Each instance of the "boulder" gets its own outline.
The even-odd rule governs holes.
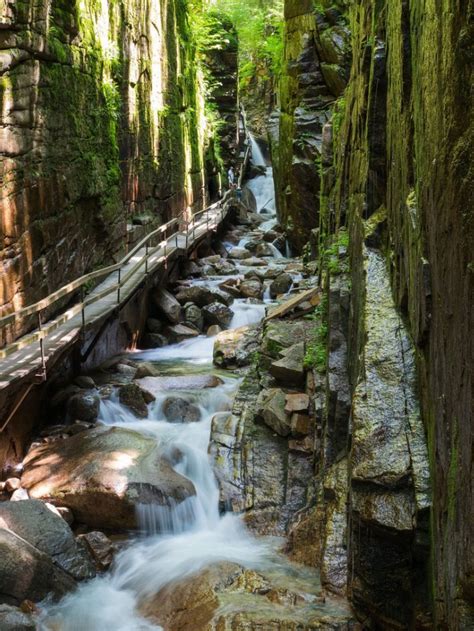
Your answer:
[[[99,531],[94,531],[85,534],[79,535],[78,540],[86,547],[93,559],[97,570],[101,572],[107,570],[112,563],[116,550],[112,541],[103,533]]]
[[[136,372],[136,367],[126,363],[119,363],[115,368],[115,372],[128,378],[128,380],[132,380],[135,376]]]
[[[178,397],[170,397],[163,402],[163,413],[168,421],[174,423],[184,423],[199,422],[201,419],[201,413],[198,407],[185,399]]]
[[[286,394],[280,389],[274,388],[269,390],[263,390],[260,394],[257,401],[257,413],[264,421],[267,426],[281,436],[285,437],[289,435],[291,430],[291,423],[290,416],[285,411],[285,402]]]
[[[184,310],[185,326],[189,323],[196,327],[200,331],[202,331],[204,324],[204,320],[201,309],[193,303],[186,303]]]
[[[222,259],[221,262],[215,265],[215,273],[220,276],[228,276],[232,275],[236,273],[236,269],[235,264],[231,261],[226,260]]]
[[[211,304],[204,307],[202,311],[203,312],[204,320],[207,325],[218,325],[224,328],[230,324],[232,320],[234,315],[232,310],[228,307],[218,302],[215,302]]]
[[[180,303],[177,300],[172,294],[163,288],[159,288],[153,295],[153,299],[160,312],[173,324],[179,323],[182,319],[182,312]]]
[[[188,339],[190,339],[199,336],[199,331],[192,328],[183,324],[178,324],[166,328],[165,332],[169,339],[170,343],[179,343]]]
[[[235,329],[222,332],[218,335],[214,344],[213,357],[214,364],[219,367],[238,366],[245,366],[250,364],[255,353],[259,347],[259,340],[260,336],[258,327],[245,326]]]
[[[93,528],[117,529],[131,529],[137,527],[136,504],[149,504],[168,505],[181,502],[195,493],[193,483],[174,471],[168,462],[163,459],[155,439],[125,428],[97,427],[88,431],[64,440],[36,447],[26,455],[22,484],[29,492],[31,497],[68,507],[73,511],[77,521],[84,523]]]
[[[265,232],[263,236],[264,241],[270,243],[272,243],[281,236],[276,230],[270,230],[266,232]]]
[[[260,243],[256,248],[254,252],[255,256],[260,257],[271,257],[275,254],[274,253],[272,249],[268,243]]]
[[[260,258],[256,257],[250,257],[241,261],[242,265],[250,267],[263,267],[267,265],[267,262]]]
[[[261,300],[263,297],[264,289],[262,284],[259,280],[253,279],[245,280],[241,283],[240,288],[240,292],[243,297],[248,298],[253,298]]]
[[[216,301],[216,297],[212,291],[205,286],[197,286],[181,287],[177,293],[176,298],[182,306],[191,303],[201,308]]]
[[[233,247],[229,254],[229,258],[239,260],[245,259],[250,257],[251,253],[248,249],[240,247]]]
[[[151,377],[147,377],[137,381],[138,385],[143,389],[155,396],[159,396],[167,391],[186,390],[196,390],[216,387],[224,383],[217,376],[210,374],[188,374],[190,375]]]
[[[73,395],[68,401],[67,408],[68,413],[71,419],[84,421],[85,422],[93,422],[97,420],[99,414],[100,404],[100,398],[95,392],[81,392]]]
[[[286,294],[290,289],[293,283],[293,279],[288,273],[284,272],[277,276],[274,281],[270,285],[270,295],[273,299],[282,294]]]
[[[148,404],[154,401],[156,398],[147,391],[143,390],[135,383],[132,383],[119,387],[119,399],[120,403],[129,409],[136,416],[140,418],[148,418]]]
[[[162,348],[168,344],[168,339],[163,335],[156,333],[146,333],[144,337],[141,345],[143,349]]]
[[[135,376],[135,380],[137,381],[146,377],[156,377],[160,375],[160,371],[158,367],[152,363],[148,362],[140,362],[138,366],[137,371]]]
[[[238,281],[235,279],[230,279],[219,285],[222,291],[227,293],[234,298],[240,298],[241,296],[240,291],[238,285]]]
[[[10,605],[2,604],[0,607],[0,629],[3,631],[34,631],[38,628],[34,619],[31,615],[24,613],[21,609]]]
[[[286,395],[286,400],[285,411],[289,413],[298,412],[305,412],[308,410],[310,401],[308,395],[304,393],[291,393]]]
[[[93,389],[97,386],[96,385],[93,379],[89,376],[83,375],[79,375],[74,381],[75,385],[82,389]]]
[[[212,325],[209,327],[208,328],[206,333],[207,337],[214,337],[218,335],[222,330],[222,328],[218,325]]]
[[[23,488],[18,488],[20,489],[15,490],[11,496],[10,498],[10,502],[15,502],[27,500],[29,499],[29,495],[27,490]]]
[[[191,260],[186,260],[182,265],[181,269],[182,277],[193,277],[200,276],[201,272],[201,268],[199,266],[195,261]]]
[[[90,557],[85,550],[82,545],[78,545],[70,528],[64,520],[49,509],[43,501],[32,499],[20,502],[0,503],[0,527],[8,529],[40,551],[48,555],[55,563],[76,580],[82,580],[89,579],[95,576],[95,568]]]
[[[51,595],[56,598],[62,597],[69,591],[73,590],[76,584],[75,580],[67,573],[53,562],[52,558],[6,528],[0,528],[0,600],[10,605],[20,605],[25,599],[37,602]]]
[[[277,379],[281,383],[286,385],[300,387],[304,385],[305,377],[304,361],[305,351],[304,341],[292,346],[284,352],[284,357],[271,363],[270,368],[271,375]]]
[[[232,305],[234,301],[234,297],[229,294],[229,293],[222,291],[219,289],[214,289],[213,292],[214,300],[228,306]]]

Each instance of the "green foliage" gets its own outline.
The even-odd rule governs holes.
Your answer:
[[[347,271],[347,265],[344,265],[340,257],[340,249],[349,247],[349,234],[346,228],[341,228],[328,247],[327,246],[323,253],[323,265],[332,276]]]
[[[243,91],[257,74],[261,79],[266,80],[280,75],[283,56],[283,0],[216,0],[213,6],[229,17],[237,30],[239,38],[239,53],[240,86]]]
[[[341,96],[335,103],[333,112],[332,117],[332,123],[334,135],[337,135],[339,132],[345,115],[346,109],[346,100],[344,96]]]
[[[316,324],[312,332],[312,337],[310,341],[307,345],[304,361],[304,366],[307,370],[314,369],[320,373],[324,373],[326,368],[327,358],[328,327],[327,322],[327,310],[328,306],[326,296],[324,296],[319,304],[308,318],[316,322]]]

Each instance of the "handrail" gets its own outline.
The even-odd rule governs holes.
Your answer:
[[[198,217],[207,213],[207,221],[203,221],[201,227],[210,228],[209,219],[209,212],[220,206],[221,219],[223,215],[223,204],[232,192],[228,191],[221,200],[192,216],[190,221],[183,218],[184,212],[147,235],[118,263],[85,275],[66,285],[49,296],[34,304],[19,311],[0,318],[0,330],[18,317],[38,313],[39,319],[39,328],[0,350],[0,359],[8,356],[14,352],[22,349],[37,341],[40,342],[43,371],[45,370],[44,343],[45,338],[65,323],[82,312],[82,326],[85,326],[85,308],[106,297],[112,293],[117,291],[117,302],[120,303],[120,290],[144,264],[146,274],[148,274],[148,261],[164,247],[164,256],[160,257],[156,264],[167,260],[167,249],[169,242],[175,239],[175,245],[178,249],[178,239],[180,235],[186,237],[186,248],[190,234],[195,238]],[[61,314],[46,323],[42,324],[41,319],[41,311],[63,297],[82,287],[86,283],[92,279],[111,274],[115,271],[119,272],[118,281],[105,288],[100,292],[92,294],[71,307]],[[147,247],[145,256],[140,258],[127,272],[125,276],[121,278],[121,270],[143,247]],[[154,247],[149,249],[149,242],[160,234],[166,233],[169,228],[178,225],[178,230],[167,237]],[[179,231],[179,226],[184,222],[185,232]],[[219,221],[217,217],[212,227],[217,227]]]
[[[16,318],[32,315],[49,307],[59,300],[80,288],[86,283],[97,278],[113,273],[121,268],[142,248],[152,239],[161,233],[166,232],[168,228],[181,221],[179,218],[183,213],[179,217],[172,220],[150,233],[131,250],[120,262],[89,273],[71,282],[34,304],[0,318],[0,328],[3,328],[16,320]]]

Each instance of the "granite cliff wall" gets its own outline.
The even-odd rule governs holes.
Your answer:
[[[313,520],[322,524],[321,575],[329,587],[340,589],[340,578],[328,571],[335,537],[347,567],[347,589],[359,614],[371,628],[419,628],[464,629],[474,625],[472,425],[474,348],[472,338],[474,293],[472,253],[474,249],[472,152],[473,142],[471,87],[474,52],[473,2],[380,2],[365,0],[345,7],[328,2],[288,3],[286,12],[288,77],[283,79],[279,141],[274,140],[279,214],[298,248],[312,237],[313,251],[321,260],[328,301],[328,325],[326,376],[323,380],[321,470],[316,473],[322,489]],[[305,165],[305,174],[290,182],[301,162],[293,135],[303,113],[285,105],[289,93],[298,104],[304,97],[302,78],[309,53],[317,50],[316,25],[330,21],[337,13],[350,30],[351,68],[346,89],[329,103],[321,129],[315,136],[320,145]],[[347,500],[346,530],[335,528],[334,507]],[[340,307],[340,275],[349,277],[350,307]],[[340,363],[345,361],[350,399],[348,407],[346,386],[340,375]],[[349,318],[342,339],[339,331],[340,309]],[[348,487],[336,477],[334,466],[347,472]],[[321,110],[311,102],[307,114],[317,117]],[[290,41],[312,43],[292,49]],[[348,250],[347,266],[340,263]]]
[[[202,71],[198,67],[195,43],[189,21],[187,3],[182,0],[77,1],[71,0],[31,2],[6,0],[2,5],[0,40],[1,69],[0,88],[1,116],[0,123],[1,183],[1,262],[0,313],[7,313],[40,299],[65,282],[114,259],[125,249],[128,222],[137,216],[148,216],[147,221],[164,222],[189,207],[199,210],[208,195],[208,169],[211,180],[217,171],[212,130],[206,122]],[[23,326],[9,332],[9,339],[25,330]]]

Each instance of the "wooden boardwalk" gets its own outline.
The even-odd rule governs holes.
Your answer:
[[[157,246],[140,247],[120,269],[109,274],[85,299],[44,324],[43,328],[28,334],[0,352],[5,356],[0,361],[0,392],[20,382],[32,383],[45,380],[44,369],[61,355],[67,348],[78,340],[82,330],[107,317],[124,305],[147,276],[155,273],[171,259],[188,255],[201,240],[218,229],[225,219],[227,211],[225,205],[217,204],[200,214],[201,219],[196,219],[188,225],[185,231],[178,231],[165,239]]]

